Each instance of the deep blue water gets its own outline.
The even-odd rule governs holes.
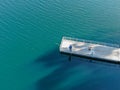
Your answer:
[[[120,90],[120,69],[119,65],[115,65],[106,63],[96,62],[88,62],[89,60],[82,58],[73,57],[71,62],[68,61],[68,56],[62,55],[59,52],[59,46],[62,36],[67,36],[98,41],[120,44],[120,1],[118,0],[76,0],[72,1],[64,0],[0,0],[0,90],[89,90]]]

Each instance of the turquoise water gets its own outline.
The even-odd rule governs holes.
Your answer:
[[[118,0],[76,0],[72,1],[64,0],[0,0],[0,90],[89,90],[87,89],[94,90],[120,90],[120,67],[116,65],[106,64],[98,62],[97,63],[93,62],[93,63],[89,62],[85,59],[81,58],[73,57],[71,62],[68,62],[68,57],[59,53],[59,49],[58,45],[63,35],[64,36],[69,36],[79,38],[105,42],[111,43],[115,43],[120,44],[120,38],[119,40],[120,32],[120,1]]]

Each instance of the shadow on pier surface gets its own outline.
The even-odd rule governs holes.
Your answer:
[[[40,78],[37,82],[36,80],[35,87],[36,89],[34,90],[89,90],[87,89],[96,90],[103,90],[110,89],[108,90],[118,89],[116,90],[120,89],[119,82],[120,84],[120,76],[119,78],[120,73],[119,70],[120,68],[116,67],[117,66],[112,67],[109,65],[108,64],[106,65],[98,63],[91,63],[87,61],[89,60],[82,58],[76,57],[72,57],[72,61],[70,63],[68,60],[68,56],[64,55],[61,55],[57,49],[54,50],[44,56],[37,59],[33,64],[35,65],[39,65],[40,63],[44,63],[44,67],[43,70],[39,71],[42,73],[40,74],[44,74],[44,70],[45,71],[52,67],[53,68],[55,68],[52,72],[46,75],[42,78]]]

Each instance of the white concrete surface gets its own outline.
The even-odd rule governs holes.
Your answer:
[[[98,58],[103,59],[110,60],[114,61],[112,60],[116,61],[120,61],[120,48],[114,47],[109,46],[105,45],[90,43],[77,41],[73,40],[65,39],[63,38],[61,42],[60,48],[60,52],[71,53],[78,55],[83,55],[85,56]],[[72,51],[69,50],[69,46],[72,45]],[[89,47],[92,47],[92,50],[88,50]]]

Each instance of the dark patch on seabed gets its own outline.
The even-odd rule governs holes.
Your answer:
[[[36,80],[35,88],[36,86],[36,90],[88,90],[89,88],[95,90],[104,90],[109,89],[109,90],[118,89],[116,90],[120,89],[118,82],[120,83],[120,81],[119,81],[116,83],[116,79],[120,79],[117,75],[117,78],[115,75],[113,76],[110,75],[117,74],[119,73],[118,72],[120,68],[118,66],[114,65],[107,64],[98,62],[89,62],[89,60],[87,59],[75,57],[72,57],[72,61],[70,63],[68,60],[68,56],[66,55],[61,55],[58,50],[59,49],[56,49],[46,55],[35,60],[34,64],[40,65],[38,64],[40,63],[44,63],[47,68],[49,68],[55,66],[61,66],[55,70],[51,73],[43,78],[37,81]],[[84,73],[88,73],[86,72],[90,72],[90,76],[89,74],[85,77],[89,77],[85,81],[81,83],[80,79],[77,76],[78,80],[75,80],[76,84],[74,82],[69,84],[68,86],[59,87],[60,84],[65,82],[69,78],[74,80],[74,73],[75,75],[77,72],[81,79],[81,75]],[[73,68],[77,67],[75,68],[79,67],[77,68],[79,69],[74,72]],[[117,84],[112,84],[110,84],[113,82]],[[112,88],[113,89],[111,89],[111,85],[113,85]],[[114,70],[114,71],[111,70],[115,69]],[[106,71],[107,73],[107,74],[105,73]],[[92,84],[91,82],[92,80]],[[112,82],[110,83],[108,82]]]
[[[43,90],[53,90],[54,87],[59,84],[63,82],[65,78],[66,79],[69,75],[73,74],[71,73],[66,72],[77,65],[81,64],[80,63],[76,63],[75,65],[75,63],[71,64],[67,61],[65,60],[68,58],[64,57],[61,57],[60,52],[59,54],[57,49],[54,50],[54,51],[47,55],[43,57],[36,60],[36,64],[37,63],[43,62],[47,64],[46,65],[48,68],[55,65],[56,67],[56,65],[60,65],[62,66],[49,75],[42,79],[37,81],[37,89],[40,90],[40,89]]]

